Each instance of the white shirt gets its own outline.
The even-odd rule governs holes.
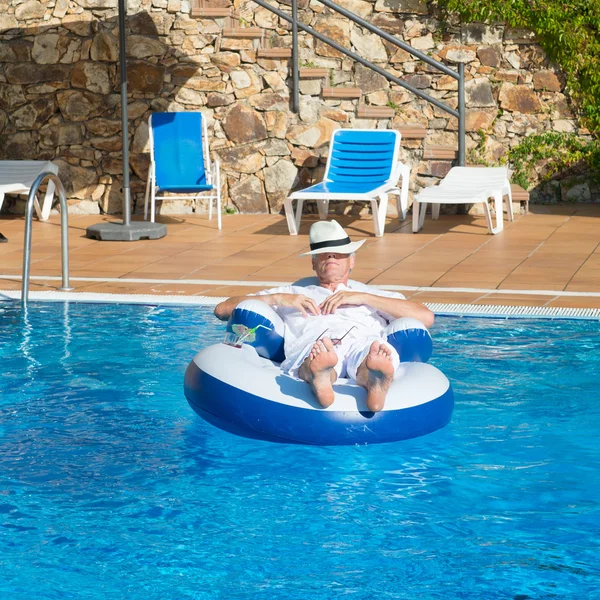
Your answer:
[[[339,307],[334,314],[305,316],[295,308],[275,306],[271,307],[282,317],[285,326],[284,345],[286,360],[282,366],[284,370],[301,360],[317,338],[327,329],[326,337],[339,339],[353,327],[345,341],[357,340],[380,335],[385,327],[393,320],[393,316],[368,305]],[[335,292],[319,285],[299,286],[289,285],[258,292],[256,296],[279,293],[290,294],[301,294],[311,298],[318,306],[328,297],[339,291],[350,291],[363,292],[387,298],[404,299],[404,295],[394,292],[384,291],[349,279],[348,285],[341,283],[336,287]]]

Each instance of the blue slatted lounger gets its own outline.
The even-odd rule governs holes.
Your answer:
[[[297,236],[301,219],[303,203],[307,200],[316,200],[320,219],[326,219],[329,201],[371,201],[376,236],[383,236],[389,193],[398,194],[398,212],[404,220],[407,208],[410,168],[398,161],[401,133],[394,130],[356,130],[344,129],[334,131],[330,144],[330,151],[324,178],[322,182],[291,194],[285,201],[285,211],[290,234]],[[398,183],[402,176],[402,190],[398,189]],[[293,208],[293,200],[297,201],[296,211]]]
[[[149,121],[149,136],[151,160],[148,177],[145,200],[144,218],[147,218],[149,197],[151,202],[150,218],[153,223],[155,219],[155,199],[190,199],[188,194],[193,194],[197,197],[201,195],[209,199],[209,219],[212,219],[212,203],[216,201],[218,228],[221,229],[220,171],[218,159],[211,164],[209,152],[206,120],[201,112],[169,112],[151,114]],[[173,195],[166,196],[157,194],[169,193]]]

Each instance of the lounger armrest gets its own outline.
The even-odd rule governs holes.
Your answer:
[[[404,171],[408,169],[410,173],[410,167],[401,161],[398,161],[395,167],[390,181],[395,185],[397,184]]]

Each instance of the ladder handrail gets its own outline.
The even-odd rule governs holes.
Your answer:
[[[297,0],[292,0],[292,17],[271,5],[265,0],[253,0],[258,4],[291,24],[293,29],[293,63],[292,67],[294,88],[293,93],[293,106],[297,111],[298,103],[297,73],[298,69],[297,60],[298,55],[296,30],[300,29],[305,32],[381,75],[390,81],[402,87],[458,119],[459,154],[458,161],[459,165],[464,166],[466,153],[465,122],[464,64],[459,62],[458,71],[452,69],[419,51],[344,8],[334,3],[330,0],[318,0],[324,4],[381,37],[403,49],[421,60],[458,80],[458,111],[442,102],[389,73],[385,70],[313,29],[300,22],[293,16],[297,14]]]
[[[68,291],[74,289],[69,284],[68,245],[68,217],[66,197],[63,185],[57,175],[51,172],[42,172],[36,179],[30,189],[25,210],[25,215],[26,221],[24,239],[24,254],[21,301],[24,306],[28,301],[31,251],[32,223],[33,208],[37,193],[40,186],[46,178],[53,182],[60,201],[61,213],[61,245],[62,267],[62,284],[61,291]]]
[[[336,4],[330,0],[318,0],[323,4],[346,17],[355,23],[362,26],[386,40],[392,43],[421,60],[450,76],[458,80],[460,76],[458,72],[418,50],[408,44],[367,21],[358,15]]]

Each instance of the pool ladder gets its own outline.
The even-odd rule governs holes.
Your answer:
[[[68,220],[67,205],[64,187],[57,175],[51,172],[42,172],[37,178],[30,189],[27,201],[25,213],[26,221],[24,243],[24,257],[22,283],[21,301],[24,306],[28,301],[31,251],[32,221],[34,204],[40,185],[47,179],[54,184],[59,198],[61,210],[61,247],[62,269],[62,287],[59,288],[60,291],[69,291],[73,289],[69,284],[68,243]]]

